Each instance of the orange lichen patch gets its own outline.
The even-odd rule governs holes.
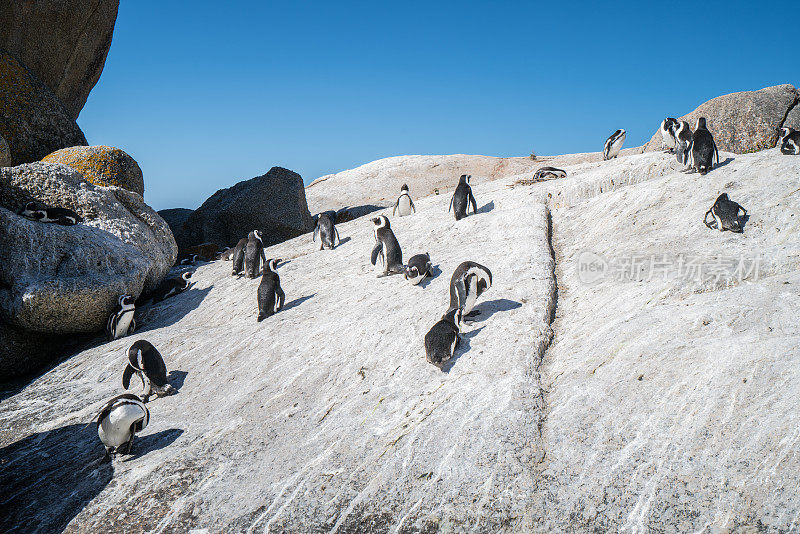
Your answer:
[[[93,146],[87,147],[77,146],[59,150],[50,154],[41,160],[44,162],[64,164],[78,171],[91,183],[100,186],[115,186],[124,188],[142,195],[144,191],[144,184],[141,170],[135,160],[122,150],[114,147],[102,146]]]

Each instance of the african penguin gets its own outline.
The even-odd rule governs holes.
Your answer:
[[[404,183],[401,189],[401,193],[396,202],[393,209],[393,217],[397,211],[400,216],[407,216],[416,211],[413,201],[410,196],[408,186]]]
[[[47,208],[39,205],[35,202],[29,202],[19,213],[21,216],[44,223],[54,223],[65,226],[76,225],[84,220],[75,212],[66,208]]]
[[[429,253],[413,255],[405,267],[405,279],[410,281],[411,285],[418,285],[426,277],[431,275],[432,269]]]
[[[276,271],[280,259],[270,259],[265,264],[265,268],[257,292],[257,296],[259,311],[257,321],[260,322],[282,309],[285,301],[285,294],[280,285],[280,278]]]
[[[199,255],[197,254],[190,254],[185,257],[179,261],[179,265],[191,265],[195,263],[199,257]]]
[[[477,206],[469,182],[472,175],[462,175],[451,199],[450,207],[448,211],[453,210],[455,218],[457,221],[467,216],[468,207],[471,203],[474,215],[477,211]]]
[[[712,223],[716,222],[716,227],[720,232],[727,230],[738,233],[742,233],[743,231],[739,214],[740,209],[742,213],[741,218],[748,216],[746,210],[735,202],[729,199],[727,193],[722,193],[716,200],[712,207],[706,213],[704,217],[704,222],[707,227],[713,229]],[[709,222],[708,219],[709,214],[713,216],[713,221]]]
[[[800,132],[789,127],[782,127],[779,131],[779,137],[776,146],[780,148],[781,153],[787,155],[800,155]]]
[[[191,284],[189,279],[190,279],[193,273],[187,271],[181,274],[180,277],[173,277],[163,280],[153,292],[152,303],[158,303],[169,297],[179,294],[189,288]]]
[[[135,299],[129,295],[123,295],[119,297],[117,305],[107,321],[106,331],[108,339],[112,341],[131,334],[134,332],[136,324],[134,319],[135,309]]]
[[[719,164],[719,157],[717,147],[711,133],[706,126],[706,119],[702,117],[697,118],[696,126],[689,148],[689,172],[699,172],[704,175],[713,168],[714,156]]]
[[[234,249],[230,247],[226,247],[218,256],[217,259],[220,259],[226,261],[231,261],[234,250]]]
[[[460,341],[459,333],[462,316],[462,310],[458,309],[449,309],[441,318],[438,322],[434,324],[424,337],[424,343],[426,351],[426,360],[441,369],[454,355]]]
[[[371,254],[371,262],[374,267],[380,257],[384,266],[384,271],[379,277],[387,276],[393,274],[405,273],[405,268],[402,261],[402,252],[399,244],[393,232],[390,227],[389,219],[383,215],[371,219],[374,225],[374,232],[376,243]]]
[[[248,243],[248,238],[241,238],[238,242],[233,251],[232,256],[232,275],[239,275],[243,270],[245,252],[245,248]]]
[[[552,167],[540,167],[535,173],[533,177],[534,182],[542,181],[559,178],[563,178],[567,176],[566,171]]]
[[[312,242],[314,242],[318,234],[320,237],[320,250],[322,250],[326,247],[332,250],[335,246],[336,238],[341,244],[341,240],[335,227],[335,220],[336,214],[332,211],[328,211],[319,214],[314,232],[313,231]]]
[[[130,454],[135,433],[142,431],[149,423],[149,410],[138,396],[131,394],[123,394],[110,399],[101,409],[97,418],[97,429],[99,438],[106,448],[106,456],[110,457],[116,453]]]
[[[254,230],[249,233],[245,253],[244,264],[246,276],[251,279],[256,278],[260,271],[262,266],[266,261],[261,233],[259,230]]]
[[[677,119],[668,117],[662,121],[660,128],[661,138],[662,136],[662,146],[667,148],[670,153],[674,151],[676,144],[676,138],[675,131],[678,126],[678,122]]]
[[[469,317],[480,314],[480,312],[472,310],[478,297],[491,287],[492,283],[492,276],[490,271],[485,267],[477,263],[470,261],[465,261],[456,268],[451,278],[450,287],[450,309],[458,308],[461,309],[464,317]]]
[[[609,160],[617,157],[626,138],[626,133],[624,129],[619,129],[612,133],[605,143],[603,153],[603,160]]]
[[[128,348],[128,363],[122,376],[122,384],[125,389],[129,389],[131,377],[135,374],[141,379],[144,392],[143,402],[147,403],[153,391],[157,397],[175,394],[176,390],[168,383],[166,366],[162,356],[152,344],[145,340],[138,340]]]
[[[689,155],[689,146],[691,143],[693,133],[688,122],[681,120],[675,130],[675,137],[676,141],[675,152],[676,158],[678,162],[684,165],[688,165]]]

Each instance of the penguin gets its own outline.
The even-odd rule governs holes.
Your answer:
[[[417,285],[424,280],[424,278],[431,275],[432,271],[432,263],[431,265],[429,253],[413,255],[405,266],[404,275],[406,280],[409,280],[412,285]]]
[[[138,340],[128,348],[128,364],[123,373],[122,384],[125,389],[129,389],[131,377],[135,374],[141,379],[144,392],[143,402],[148,402],[150,396],[155,393],[156,397],[171,395],[176,393],[176,389],[167,382],[167,370],[162,356],[152,344],[145,340]]]
[[[680,121],[675,129],[675,154],[678,162],[684,165],[688,165],[689,153],[689,146],[691,142],[693,133],[688,122],[684,121]]]
[[[409,189],[407,184],[403,184],[401,188],[401,193],[396,202],[393,209],[393,217],[397,211],[400,216],[406,216],[411,214],[413,209],[414,214],[416,212],[414,204],[409,193]]]
[[[402,261],[402,252],[399,244],[393,232],[390,227],[389,219],[383,215],[371,219],[374,225],[374,232],[376,243],[371,254],[371,264],[375,266],[379,256],[384,266],[384,271],[379,277],[387,276],[393,274],[405,273],[405,268]]]
[[[54,223],[65,226],[70,226],[83,222],[83,218],[79,216],[76,212],[66,208],[47,208],[39,205],[35,202],[29,202],[18,214],[29,219],[36,220],[43,223]]]
[[[426,360],[441,369],[453,356],[460,343],[460,338],[459,334],[461,330],[462,310],[455,308],[447,311],[438,322],[434,324],[424,337],[424,343],[426,351]]]
[[[540,167],[535,173],[533,177],[533,181],[536,182],[559,178],[563,178],[567,176],[566,171],[552,167]]]
[[[480,314],[480,312],[472,310],[478,297],[491,287],[492,283],[492,276],[489,269],[477,263],[470,261],[465,261],[456,268],[451,278],[450,287],[450,309],[458,308],[462,310],[463,317],[469,317]]]
[[[266,262],[262,238],[260,230],[254,230],[249,233],[245,253],[244,264],[246,276],[253,280],[260,272],[262,264]]]
[[[280,285],[280,278],[276,271],[280,259],[271,259],[265,263],[265,268],[257,292],[257,296],[259,311],[257,321],[260,322],[282,309],[285,301],[285,294]]]
[[[106,457],[110,458],[116,453],[130,454],[135,434],[142,431],[148,424],[150,416],[149,411],[142,400],[138,396],[131,394],[123,394],[110,399],[101,409],[97,418],[97,427],[98,435],[106,450]]]
[[[727,230],[738,233],[742,233],[743,229],[740,222],[739,211],[741,210],[743,218],[747,216],[747,211],[737,203],[729,199],[727,193],[722,193],[716,200],[712,207],[706,213],[704,217],[704,223],[708,228],[713,229],[712,223],[716,222],[716,227],[720,232]],[[708,219],[709,214],[713,216],[713,221],[709,222]]]
[[[192,265],[198,260],[199,256],[198,254],[191,254],[187,256],[180,260],[179,265],[187,266],[188,265]]]
[[[232,254],[232,275],[240,275],[243,269],[244,258],[245,254],[245,248],[248,242],[248,238],[241,238],[238,242]]]
[[[474,215],[477,211],[477,206],[469,182],[472,175],[462,175],[452,197],[449,210],[453,208],[454,216],[457,221],[467,216],[468,207],[471,203]]]
[[[617,157],[626,138],[626,133],[624,129],[618,129],[609,137],[605,143],[603,153],[603,160],[609,160]]]
[[[334,211],[320,213],[317,220],[317,224],[313,233],[312,242],[314,242],[318,234],[321,241],[319,250],[322,250],[327,247],[332,250],[335,246],[336,238],[341,242],[338,231],[335,227],[335,212]]]
[[[800,155],[800,132],[789,127],[783,127],[779,129],[779,137],[776,146],[780,148],[781,153],[787,155]]]
[[[123,295],[118,298],[118,303],[114,311],[109,317],[107,321],[106,331],[109,342],[134,333],[136,323],[134,319],[135,307],[135,299],[130,295]]]
[[[662,147],[666,147],[669,153],[673,153],[676,146],[676,139],[675,130],[678,126],[678,122],[677,119],[668,117],[663,120],[659,130],[662,137]]]
[[[230,247],[226,247],[217,257],[217,259],[225,261],[231,261],[234,250],[234,249]]]
[[[688,172],[698,172],[702,175],[704,175],[713,168],[714,155],[716,157],[716,162],[719,163],[719,157],[717,147],[711,133],[706,126],[706,119],[700,116],[697,120],[696,125],[689,148],[689,167]]]
[[[180,277],[173,277],[163,280],[153,292],[152,303],[158,303],[169,297],[179,294],[189,288],[190,284],[190,280],[192,273],[187,271],[180,275]]]

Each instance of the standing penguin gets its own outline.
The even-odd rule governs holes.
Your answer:
[[[313,233],[312,240],[313,243],[319,234],[321,242],[319,250],[323,250],[326,246],[330,249],[334,249],[335,243],[337,238],[341,244],[341,240],[335,227],[335,212],[330,211],[319,214],[317,221],[317,224]]]
[[[477,206],[469,182],[472,175],[462,175],[452,197],[449,210],[453,208],[454,216],[457,221],[467,216],[468,207],[471,203],[474,215],[477,211]]]
[[[405,279],[410,281],[411,285],[418,285],[426,277],[431,275],[432,267],[429,254],[425,253],[426,254],[418,254],[411,257],[408,263],[405,267]]]
[[[462,316],[462,310],[457,308],[455,309],[449,309],[441,318],[438,322],[434,324],[425,336],[424,340],[427,361],[440,368],[453,357],[460,341],[459,333]]]
[[[675,130],[675,154],[678,162],[684,165],[688,164],[689,156],[689,146],[691,143],[693,133],[688,122],[681,120]]]
[[[626,138],[626,131],[623,129],[618,129],[609,137],[605,143],[603,153],[603,160],[609,160],[617,157]]]
[[[779,137],[776,146],[780,148],[781,153],[787,155],[800,155],[800,132],[789,127],[782,127],[779,131]]]
[[[245,248],[248,243],[248,238],[241,238],[237,243],[233,251],[232,256],[232,275],[239,275],[243,270],[244,266]]]
[[[708,171],[712,170],[715,156],[717,164],[719,164],[719,157],[717,147],[711,133],[706,126],[706,119],[703,117],[698,117],[695,130],[693,134],[689,149],[689,172],[700,172],[701,175],[705,175]]]
[[[152,301],[153,304],[160,302],[169,297],[179,294],[189,288],[191,284],[189,279],[191,278],[192,273],[188,271],[183,273],[178,277],[168,278],[162,281],[153,292]]]
[[[261,233],[258,229],[249,233],[245,253],[244,263],[246,276],[252,279],[256,277],[260,270],[262,265],[266,261]]]
[[[743,229],[740,222],[739,211],[741,210],[743,218],[747,216],[747,211],[737,203],[729,199],[727,193],[722,193],[716,200],[714,204],[706,213],[704,217],[704,222],[707,227],[713,229],[714,227],[708,220],[708,214],[712,215],[713,219],[716,223],[716,227],[720,232],[727,230],[738,233],[742,233]]]
[[[457,308],[461,309],[463,313],[463,317],[469,317],[480,314],[480,312],[472,310],[478,297],[491,287],[492,283],[492,276],[489,269],[477,263],[470,261],[465,261],[456,268],[451,278],[450,287],[450,309]]]
[[[276,259],[270,259],[265,265],[264,272],[257,291],[257,296],[259,311],[257,321],[260,322],[282,309],[285,301],[285,295],[280,285],[280,278],[276,271],[277,265],[280,260]]]
[[[659,130],[662,138],[662,147],[666,147],[671,154],[674,150],[676,145],[676,139],[675,130],[678,125],[677,119],[668,117],[662,121],[661,125]]]
[[[149,411],[140,398],[132,394],[123,394],[110,399],[101,409],[97,418],[97,429],[99,438],[106,448],[106,456],[110,457],[116,453],[130,454],[135,433],[142,431],[149,423]]]
[[[136,324],[134,319],[135,307],[135,299],[129,295],[124,295],[119,297],[117,306],[108,319],[106,329],[108,340],[112,341],[131,334],[134,332]]]
[[[406,271],[402,261],[402,252],[399,244],[393,232],[390,227],[389,219],[383,215],[371,219],[374,225],[374,231],[376,242],[371,254],[371,262],[374,267],[380,257],[384,266],[384,271],[379,277],[403,273]]]
[[[131,377],[135,374],[140,377],[144,391],[143,401],[147,402],[154,391],[157,397],[171,395],[177,392],[167,381],[167,370],[162,356],[152,344],[145,340],[139,340],[132,344],[128,351],[128,364],[123,373],[122,382],[124,388],[129,390]]]
[[[399,212],[399,216],[407,216],[416,211],[413,201],[410,196],[408,186],[405,183],[401,188],[401,193],[396,202],[393,209],[393,217],[396,211]]]

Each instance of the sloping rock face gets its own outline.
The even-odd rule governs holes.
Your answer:
[[[17,0],[0,3],[0,48],[9,52],[21,62],[58,97],[65,107],[70,118],[76,119],[85,103],[90,92],[99,79],[110,47],[118,9],[118,0]]]
[[[9,54],[0,49],[0,133],[6,140],[10,148],[13,165],[37,161],[54,151],[64,147],[87,144],[83,133],[55,95]]]
[[[144,181],[142,171],[134,159],[124,151],[117,148],[105,146],[76,146],[62,149],[52,153],[41,160],[44,162],[65,164],[81,173],[92,184],[102,186],[114,186],[121,187],[144,196]]]
[[[264,175],[245,181],[240,182],[229,188],[219,190],[190,215],[184,224],[179,244],[181,249],[209,242],[224,246],[233,246],[255,228],[262,232],[265,245],[275,244],[313,230],[314,224],[308,209],[301,175],[280,167],[274,167]]]
[[[694,130],[697,117],[705,117],[719,149],[736,153],[747,153],[774,147],[778,137],[777,131],[781,126],[800,127],[800,115],[797,111],[800,100],[800,91],[790,84],[786,84],[753,91],[733,93],[712,99],[702,104],[692,112],[679,118],[688,122]],[[662,139],[657,128],[656,132],[645,146],[645,151],[662,150]]]
[[[183,233],[183,225],[194,211],[195,210],[184,208],[171,208],[167,209],[161,210],[157,212],[165,221],[169,226],[177,243],[181,243],[184,241],[182,237]]]
[[[12,159],[10,149],[5,139],[1,134],[0,136],[0,167],[10,166],[12,163]]]

